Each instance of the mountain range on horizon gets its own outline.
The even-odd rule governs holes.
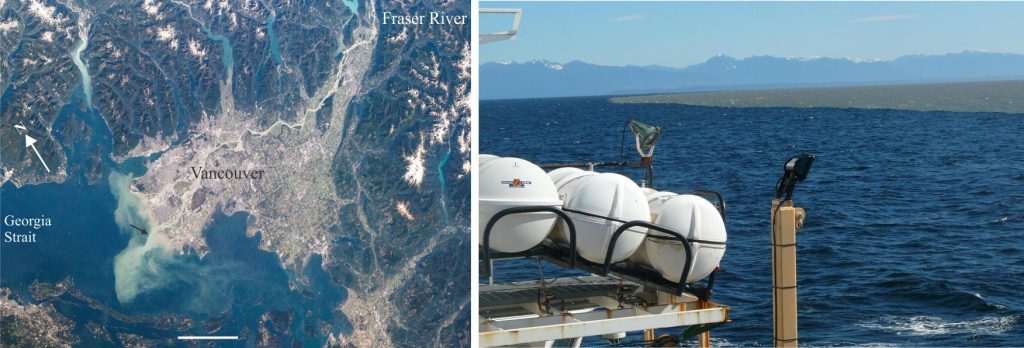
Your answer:
[[[653,65],[645,66],[607,66],[592,64],[576,60],[563,64],[540,60],[522,63],[508,62],[488,62],[480,66],[480,100],[640,94],[731,90],[863,85],[1024,79],[1024,54],[965,51],[941,55],[909,55],[886,61],[843,58],[804,58],[757,56],[740,59],[723,55],[715,56],[702,63],[680,68]]]

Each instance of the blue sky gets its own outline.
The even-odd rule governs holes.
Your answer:
[[[968,50],[1024,54],[1024,3],[880,3],[876,2],[840,3],[809,3],[805,2],[759,3],[571,2],[481,2],[481,8],[522,8],[524,13],[519,35],[512,40],[480,45],[481,61],[525,61],[540,59],[563,63],[574,60],[604,65],[658,65],[683,67],[702,62],[715,55],[722,54],[742,58],[758,55],[876,59],[888,60],[911,54],[945,54]],[[481,34],[506,30],[511,24],[511,15],[485,15],[480,17]]]

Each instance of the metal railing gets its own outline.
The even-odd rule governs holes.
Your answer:
[[[504,209],[492,216],[485,226],[482,243],[481,258],[482,266],[480,275],[490,277],[493,273],[492,260],[509,258],[537,256],[564,267],[578,269],[605,276],[610,274],[679,295],[688,291],[696,294],[706,301],[710,296],[717,270],[711,274],[707,286],[703,288],[691,286],[686,282],[692,266],[694,254],[693,242],[675,230],[646,221],[637,220],[625,222],[614,231],[605,254],[604,262],[600,264],[578,259],[576,228],[572,220],[564,210],[551,206],[524,206]],[[664,278],[661,274],[630,263],[618,266],[624,261],[611,262],[613,253],[622,233],[634,227],[642,227],[664,233],[669,236],[653,236],[649,234],[645,238],[654,238],[675,240],[682,244],[686,253],[686,260],[678,282],[672,282]],[[550,212],[561,218],[569,235],[569,244],[567,248],[561,248],[553,243],[542,244],[529,250],[516,253],[504,253],[493,251],[490,247],[494,227],[499,220],[510,215]],[[718,201],[715,205],[724,221],[726,212],[726,202],[719,193],[707,190],[697,190],[692,194],[713,197]]]

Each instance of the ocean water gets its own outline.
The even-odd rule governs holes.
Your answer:
[[[679,105],[611,104],[604,98],[561,98],[480,102],[480,153],[519,157],[536,162],[619,160],[622,125],[631,118],[666,129],[655,150],[655,189],[684,193],[702,187],[720,192],[727,199],[729,243],[715,288],[715,301],[732,307],[731,322],[711,332],[714,345],[758,346],[772,344],[770,228],[770,202],[785,159],[805,151],[818,156],[807,181],[798,185],[793,201],[808,212],[804,227],[798,234],[799,326],[802,345],[1018,346],[1024,344],[1024,114],[925,112],[886,110],[699,107]],[[526,260],[507,260],[496,262],[496,282],[537,279],[537,264]],[[544,269],[547,276],[579,273],[549,265]],[[626,159],[637,160],[632,138],[626,138]],[[626,346],[641,342],[636,332],[625,341]],[[585,345],[608,345],[604,340],[590,338]],[[680,335],[679,328],[656,332]]]

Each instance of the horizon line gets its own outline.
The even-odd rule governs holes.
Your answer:
[[[729,58],[740,61],[752,58],[760,58],[765,57],[786,59],[787,60],[812,61],[821,59],[846,60],[856,63],[867,63],[890,62],[903,58],[916,56],[935,57],[961,54],[972,53],[977,53],[997,55],[1019,55],[1024,56],[1024,53],[1010,52],[996,52],[985,50],[972,50],[966,49],[957,52],[955,51],[944,53],[931,54],[925,53],[905,54],[892,59],[849,57],[804,56],[777,56],[768,54],[754,55],[743,57],[737,57],[724,54],[716,54],[698,63],[682,66],[674,66],[658,64],[636,64],[616,65],[595,63],[591,63],[581,59],[573,59],[563,62],[558,62],[546,59],[534,59],[523,61],[501,60],[492,60],[481,63],[481,65],[494,63],[503,65],[512,64],[522,64],[540,62],[562,65],[578,62],[593,65],[607,67],[662,67],[678,69],[682,69],[706,63],[712,59],[719,57]]]
[[[535,99],[586,98],[605,98],[651,96],[683,94],[724,93],[791,90],[834,89],[876,87],[913,86],[970,84],[987,83],[1024,82],[1024,77],[1011,77],[1002,78],[996,77],[974,79],[970,78],[966,79],[911,80],[850,82],[846,83],[840,82],[811,83],[744,85],[724,85],[695,90],[658,91],[627,93],[611,93],[538,97],[486,98],[481,96],[480,101],[505,101]]]

